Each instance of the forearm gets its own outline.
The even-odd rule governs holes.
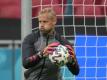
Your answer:
[[[23,61],[23,67],[27,69],[36,65],[37,63],[38,65],[38,62],[42,59],[40,55],[36,54],[27,58],[24,58]]]
[[[79,67],[78,63],[74,50],[72,46],[68,44],[68,45],[65,46],[68,48],[68,51],[70,55],[68,59],[68,61],[67,66],[70,71],[75,75],[78,75],[79,73]]]
[[[67,66],[70,71],[71,72],[75,75],[78,75],[79,73],[79,69],[80,71],[79,66],[76,60],[76,62],[75,62],[69,62],[68,61]]]

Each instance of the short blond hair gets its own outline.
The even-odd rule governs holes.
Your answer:
[[[48,14],[48,18],[51,19],[56,20],[56,15],[55,11],[51,8],[46,8],[42,9],[38,14],[38,17],[43,14],[47,13]]]

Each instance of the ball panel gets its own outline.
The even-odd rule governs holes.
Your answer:
[[[55,64],[59,66],[61,66],[65,65],[68,61],[68,59],[67,59],[69,56],[68,50],[65,46],[61,45],[58,45],[58,47],[56,47],[54,52],[51,54],[49,56],[50,61]]]

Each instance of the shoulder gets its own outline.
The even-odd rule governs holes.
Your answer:
[[[55,37],[62,45],[71,45],[72,47],[72,45],[67,39],[60,35],[56,32]]]
[[[38,31],[34,31],[26,36],[24,39],[24,41],[28,41],[33,42],[39,37],[39,31],[37,30]]]
[[[24,38],[30,38],[34,37],[39,36],[39,30],[35,30],[37,31],[33,31]]]

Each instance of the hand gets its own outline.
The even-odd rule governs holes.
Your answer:
[[[74,52],[73,46],[72,48],[70,45],[65,45],[67,48],[70,55],[75,55]]]
[[[68,49],[68,51],[70,55],[68,59],[69,62],[76,62],[75,54],[74,51],[73,47],[72,47],[69,45],[65,45]]]
[[[61,43],[57,42],[54,42],[50,44],[45,48],[44,48],[43,52],[43,56],[49,56],[47,55],[52,54],[55,49],[55,47],[56,47]]]

